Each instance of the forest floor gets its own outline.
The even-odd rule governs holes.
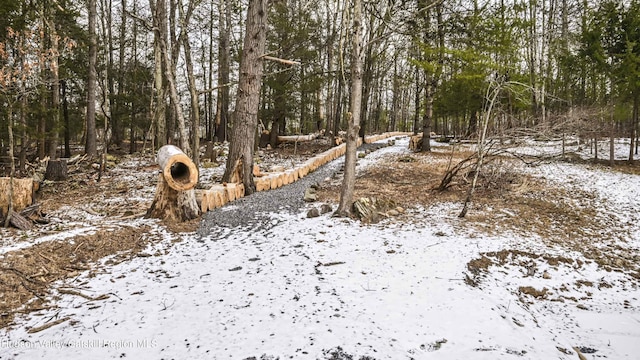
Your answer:
[[[259,193],[205,215],[203,220],[172,227],[142,216],[153,198],[158,170],[151,157],[121,157],[99,181],[90,164],[78,164],[67,182],[45,183],[38,197],[49,224],[25,232],[0,228],[0,359],[29,358],[86,358],[88,354],[114,358],[353,359],[494,359],[498,357],[526,359],[636,358],[640,352],[640,166],[618,161],[614,169],[588,160],[589,150],[575,145],[568,161],[542,161],[530,166],[508,155],[495,156],[483,170],[467,217],[458,218],[473,173],[456,177],[447,191],[434,191],[449,167],[472,154],[473,146],[436,143],[431,154],[409,152],[406,137],[359,160],[355,197],[374,197],[386,206],[380,221],[374,224],[324,215],[310,219],[306,215],[313,203],[280,210],[277,203],[289,197],[301,197],[300,190],[289,185],[260,200]],[[263,170],[275,166],[290,167],[327,148],[325,143],[316,143],[263,152],[259,162]],[[314,184],[321,202],[336,206],[340,181],[341,158],[310,175],[301,189]],[[233,216],[239,206],[264,210],[251,202],[273,202],[273,211],[260,214],[260,222],[221,227],[213,220]],[[521,155],[553,155],[558,153],[559,143],[527,141],[510,150]],[[225,157],[218,158],[220,164],[203,163],[200,186],[207,187],[221,177]],[[617,152],[621,159],[626,150],[623,139]]]

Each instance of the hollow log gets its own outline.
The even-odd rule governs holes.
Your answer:
[[[172,145],[165,145],[158,151],[157,160],[161,170],[154,199],[147,213],[147,217],[159,218],[164,220],[181,222],[197,218],[201,213],[201,209],[198,205],[194,188],[198,181],[198,170],[192,160],[178,148]]]
[[[175,146],[171,145],[165,145],[159,149],[157,156],[157,160],[168,186],[177,191],[184,191],[192,189],[195,187],[198,181],[198,170],[195,164],[182,150]]]

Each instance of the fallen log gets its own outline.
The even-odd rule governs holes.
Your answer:
[[[198,181],[198,170],[195,164],[182,150],[175,146],[171,145],[166,145],[159,149],[157,156],[157,161],[160,166],[161,170],[168,185],[173,189],[179,191],[184,191],[192,189],[195,187]]]
[[[198,170],[192,160],[178,148],[172,145],[164,145],[158,152],[157,161],[161,169],[159,176],[155,197],[147,213],[147,217],[159,218],[165,220],[181,222],[197,218],[201,214],[201,210],[198,206],[194,189],[198,180]]]
[[[306,141],[310,141],[316,139],[318,136],[317,132],[313,134],[305,135],[280,136],[277,137],[278,143],[290,143]]]
[[[33,222],[29,219],[26,218],[20,214],[12,210],[10,213],[9,225],[20,230],[30,230],[33,226]],[[0,224],[5,224],[6,217],[0,214]]]

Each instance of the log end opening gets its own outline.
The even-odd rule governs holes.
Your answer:
[[[168,163],[164,168],[164,177],[170,187],[176,190],[181,191],[189,190],[195,187],[198,181],[198,170],[193,162],[185,155],[176,155],[170,158]]]

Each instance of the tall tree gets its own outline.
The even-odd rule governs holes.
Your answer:
[[[214,138],[221,142],[227,141],[227,128],[229,120],[230,91],[229,87],[230,77],[230,44],[231,22],[231,0],[219,0],[219,31],[218,54],[218,82],[217,97],[215,119]]]
[[[255,145],[258,118],[258,114],[263,72],[263,58],[265,50],[269,0],[250,0],[247,11],[246,27],[239,73],[238,93],[236,98],[235,115],[232,127],[230,146],[223,181],[228,182],[232,181],[234,176],[240,172],[246,194],[251,194],[256,190],[252,174],[254,162],[253,154]]]
[[[166,0],[149,0],[151,10],[154,24],[158,23],[154,32],[154,96],[153,125],[155,129],[157,145],[155,146],[159,148],[167,144],[167,138],[166,99],[166,83],[163,70],[163,58],[161,44],[160,45],[161,38],[160,34],[164,33],[163,37],[166,38],[167,28],[165,19],[167,15],[166,8]]]
[[[86,154],[92,157],[97,156],[97,144],[96,121],[95,115],[96,111],[95,105],[96,101],[96,82],[97,74],[96,70],[97,56],[96,18],[97,14],[96,4],[96,0],[88,0],[88,7],[89,57],[87,87],[87,100],[86,123],[86,137],[85,150]]]
[[[340,202],[335,214],[343,216],[350,213],[352,204],[355,187],[356,155],[358,137],[360,124],[362,93],[362,64],[363,60],[361,55],[362,43],[362,0],[353,0],[353,32],[351,62],[351,95],[350,112],[348,115],[347,139],[346,146],[344,176],[340,196]]]
[[[192,142],[191,145],[193,157],[192,158],[197,167],[199,164],[200,133],[200,115],[199,94],[194,73],[194,69],[191,51],[191,46],[188,35],[189,30],[188,27],[191,18],[196,7],[200,1],[194,0],[189,1],[186,12],[183,8],[182,0],[178,2],[180,22],[180,38],[184,51],[187,73],[188,86],[191,102],[191,109],[190,113]]]

